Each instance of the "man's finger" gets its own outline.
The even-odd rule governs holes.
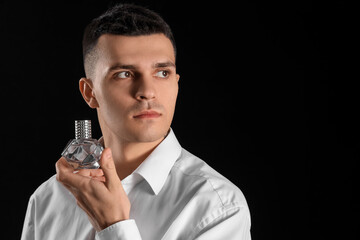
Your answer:
[[[93,176],[95,177],[90,177],[91,179],[96,180],[103,182],[106,182],[106,180],[104,176]]]
[[[120,180],[117,174],[115,165],[112,157],[112,153],[110,148],[105,148],[103,151],[100,161],[101,170],[102,169],[106,180],[105,183],[106,186],[109,190],[113,187],[119,186]]]
[[[69,165],[64,157],[62,157],[57,161],[56,166],[56,170],[57,174],[56,175],[56,179],[60,182],[70,187],[81,188],[82,185],[91,180],[90,178],[87,178],[80,175],[74,173],[74,168]]]
[[[81,169],[77,171],[77,174],[88,177],[99,177],[104,175],[103,170],[101,169]]]

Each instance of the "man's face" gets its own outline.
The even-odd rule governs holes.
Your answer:
[[[165,136],[170,127],[173,118],[178,91],[178,85],[179,75],[176,74],[174,49],[170,40],[162,34],[156,34],[141,36],[127,36],[106,34],[100,37],[96,46],[99,57],[95,65],[94,74],[92,81],[92,91],[98,104],[97,108],[99,120],[102,130],[114,134],[125,142],[150,142],[158,140]]]

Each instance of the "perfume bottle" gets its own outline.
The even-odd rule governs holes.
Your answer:
[[[71,139],[64,149],[61,155],[68,161],[70,165],[74,167],[74,169],[96,169],[100,167],[98,161],[100,160],[101,154],[103,150],[103,146],[96,139],[92,139],[91,132],[91,120],[75,120],[75,139]]]

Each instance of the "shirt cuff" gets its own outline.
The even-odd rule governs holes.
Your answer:
[[[101,231],[96,233],[95,240],[115,240],[113,239],[120,240],[141,240],[141,236],[134,219],[130,219],[128,220],[124,220],[116,223],[106,228]]]

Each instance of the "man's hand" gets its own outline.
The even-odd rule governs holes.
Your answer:
[[[56,162],[57,180],[60,182],[75,196],[78,205],[85,211],[97,232],[117,222],[124,220],[129,219],[130,209],[130,202],[123,188],[120,180],[117,174],[111,151],[109,148],[105,148],[102,154],[100,162],[101,169],[84,169],[74,173],[74,170],[67,162],[65,158],[61,158]]]

